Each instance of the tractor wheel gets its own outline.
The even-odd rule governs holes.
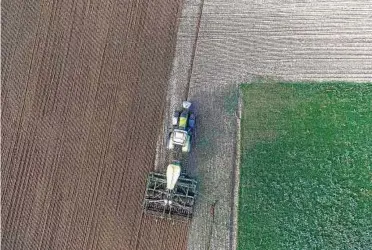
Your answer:
[[[174,148],[174,143],[172,141],[172,136],[170,135],[168,139],[168,143],[167,147],[169,150],[173,150]]]
[[[191,150],[191,145],[190,138],[189,136],[185,144],[182,148],[182,152],[187,153],[189,153]]]
[[[173,126],[177,126],[179,117],[180,116],[180,112],[176,111],[175,111],[172,118],[172,124]]]

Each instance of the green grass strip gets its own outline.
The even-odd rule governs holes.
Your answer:
[[[238,250],[260,249],[372,249],[372,84],[331,83],[256,83],[241,86],[244,106],[241,123],[241,171],[240,180]]]

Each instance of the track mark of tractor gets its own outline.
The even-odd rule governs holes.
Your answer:
[[[186,91],[186,96],[185,100],[188,100],[189,91],[190,87],[191,78],[192,76],[195,58],[197,47],[199,35],[200,26],[203,12],[204,2],[206,0],[201,0],[199,7],[199,12],[195,34],[195,38],[193,44],[192,52],[191,56],[191,60],[189,68]]]

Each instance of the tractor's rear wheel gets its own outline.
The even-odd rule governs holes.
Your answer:
[[[189,135],[188,137],[185,144],[182,148],[182,152],[187,153],[189,153],[191,150],[191,140],[190,142],[191,137]]]
[[[174,144],[172,140],[172,133],[170,133],[170,136],[168,138],[168,143],[167,147],[169,150],[173,150],[174,148]]]

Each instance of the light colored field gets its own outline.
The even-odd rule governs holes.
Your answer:
[[[174,104],[186,96],[197,105],[198,118],[196,131],[197,135],[191,158],[193,174],[199,178],[201,195],[198,200],[195,217],[189,235],[189,249],[235,249],[233,223],[234,213],[233,208],[233,193],[235,154],[237,91],[237,84],[260,78],[270,78],[288,80],[331,80],[368,81],[372,80],[372,4],[369,0],[353,1],[298,1],[266,1],[240,0],[224,1],[220,0],[210,1],[185,0],[178,34],[176,51],[169,88],[173,90],[168,96],[169,113],[173,109]],[[215,211],[215,222],[211,230],[210,205],[218,199]],[[197,42],[194,46],[199,14],[202,9]]]

